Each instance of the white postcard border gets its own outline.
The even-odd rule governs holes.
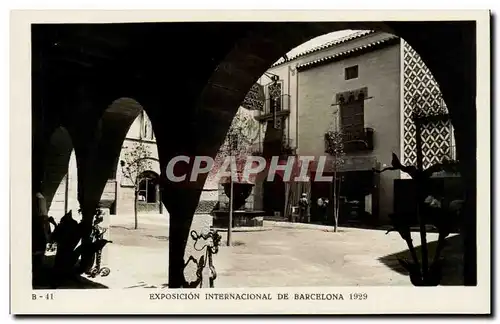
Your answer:
[[[490,270],[491,266],[490,207],[490,74],[490,16],[487,10],[477,11],[450,10],[442,11],[389,11],[385,10],[369,11],[312,11],[163,11],[159,10],[131,11],[104,11],[74,10],[40,11],[17,11],[11,13],[11,94],[11,138],[10,149],[11,169],[10,173],[11,195],[10,217],[11,223],[11,312],[17,314],[67,313],[98,314],[294,314],[347,314],[436,313],[490,313]],[[334,21],[477,20],[477,151],[478,157],[477,176],[478,285],[474,287],[432,287],[427,288],[403,287],[310,287],[176,290],[154,289],[118,290],[69,290],[33,291],[31,287],[31,249],[30,224],[31,204],[30,200],[31,172],[31,92],[30,23],[53,22],[78,22],[189,21],[248,21],[252,20],[293,21]],[[205,293],[231,293],[272,293],[273,300],[236,301],[232,300],[205,301]],[[276,300],[277,293],[295,295],[295,293],[343,294],[344,300],[326,301]],[[188,301],[167,299],[153,300],[150,294],[164,294],[168,293],[200,293],[201,299]],[[348,300],[349,294],[358,292],[368,293],[367,300]],[[54,300],[33,300],[33,294],[42,294],[53,293]]]

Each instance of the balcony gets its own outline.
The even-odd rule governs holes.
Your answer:
[[[285,116],[289,116],[290,112],[290,101],[291,103],[290,95],[282,95],[275,99],[269,98],[265,99],[264,108],[260,115],[256,116],[255,118],[260,121],[266,121],[272,119],[274,116],[279,117]]]
[[[274,156],[278,155],[284,157],[290,156],[296,154],[296,148],[293,140],[288,138],[284,138],[281,142],[279,141],[260,142],[252,144],[251,150],[252,154],[256,156],[264,156],[264,152],[268,156]]]
[[[345,153],[363,151],[368,151],[373,150],[374,146],[374,132],[373,128],[365,128],[358,131],[349,130],[345,130],[342,135],[343,150]],[[331,152],[334,145],[329,139],[328,134],[325,134],[325,152]]]
[[[373,138],[374,132],[373,128],[365,128],[360,131],[345,131],[343,139],[344,147],[344,151],[347,152],[362,151],[373,150],[374,146],[374,142]]]

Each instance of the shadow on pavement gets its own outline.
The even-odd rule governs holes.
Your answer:
[[[103,289],[108,289],[108,287],[104,285],[91,280],[84,277],[80,275],[76,275],[63,279],[61,279],[58,275],[54,273],[52,265],[54,260],[54,256],[47,256],[42,267],[36,272],[38,273],[33,273],[33,279],[32,283],[33,289]]]
[[[168,284],[166,283],[159,286],[153,285],[148,285],[148,284],[144,282],[140,282],[136,285],[130,286],[129,287],[125,287],[125,289],[136,288],[162,288],[160,289],[168,288]]]
[[[443,277],[441,285],[452,286],[459,286],[464,285],[463,278],[463,249],[462,247],[463,243],[460,234],[446,238],[446,245],[441,255],[444,260]],[[408,272],[398,263],[398,258],[409,260],[411,260],[411,256],[409,250],[405,250],[400,252],[379,258],[378,260],[393,270],[404,275],[408,275]],[[433,242],[429,243],[428,242],[429,260],[433,259],[437,244],[437,240]],[[421,257],[422,246],[416,247],[417,255]]]

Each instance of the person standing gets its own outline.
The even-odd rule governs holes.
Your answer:
[[[317,220],[321,221],[322,222],[324,218],[324,201],[322,197],[321,197],[317,199],[316,204],[316,215]]]
[[[327,225],[329,224],[328,211],[330,210],[328,209],[329,203],[329,199],[327,198],[323,198],[323,202],[324,216],[323,214],[324,220],[324,224]]]
[[[302,195],[300,199],[299,200],[299,222],[305,222],[307,215],[309,203],[306,193],[302,193]]]

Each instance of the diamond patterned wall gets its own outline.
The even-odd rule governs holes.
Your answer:
[[[447,113],[447,109],[442,99],[440,90],[430,71],[415,50],[407,43],[403,41],[404,46],[403,51],[404,58],[403,65],[403,73],[404,83],[403,87],[404,103],[403,109],[404,117],[404,152],[402,160],[404,164],[416,164],[416,152],[415,125],[411,118],[414,109],[420,109],[424,114]],[[451,157],[451,148],[452,134],[451,122],[448,120],[425,124],[422,129],[422,139],[423,163],[425,168],[435,163],[442,161],[443,157]]]

